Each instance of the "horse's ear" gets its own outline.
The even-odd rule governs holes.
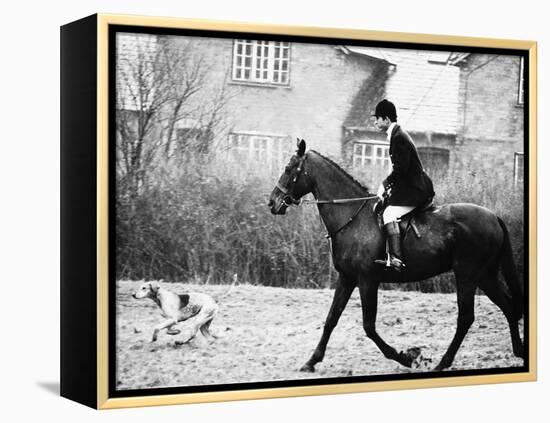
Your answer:
[[[298,147],[297,151],[297,155],[301,157],[302,156],[304,155],[306,147],[306,143],[305,140],[297,138],[297,147]]]

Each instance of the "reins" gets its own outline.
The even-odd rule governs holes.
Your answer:
[[[295,199],[291,193],[289,187],[285,187],[278,181],[276,187],[285,195],[281,201],[288,206],[293,204],[299,206],[303,204],[331,204],[335,205],[361,201],[364,201],[360,206],[348,220],[348,221],[333,233],[329,233],[327,227],[327,233],[325,236],[330,242],[333,237],[350,225],[365,206],[369,200],[377,198],[377,196],[372,196],[351,198],[324,200],[313,200]],[[304,169],[304,163],[307,156],[302,156],[298,165],[297,172],[292,181],[294,185]],[[308,173],[304,171],[304,173]],[[332,244],[331,249],[332,251]]]
[[[347,198],[343,199],[325,200],[300,200],[300,205],[303,204],[342,204],[359,201],[366,201],[372,199],[377,198],[377,196],[369,196],[367,197]]]
[[[327,228],[327,233],[325,236],[328,240],[332,240],[333,237],[350,225],[365,206],[369,200],[376,198],[378,196],[369,196],[367,197],[347,198],[343,199],[325,200],[301,200],[299,205],[304,204],[344,204],[359,201],[363,201],[363,202],[353,215],[349,218],[347,222],[338,229],[331,234]],[[331,249],[332,251],[332,245],[330,245]]]

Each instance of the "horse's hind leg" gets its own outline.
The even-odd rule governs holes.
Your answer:
[[[455,270],[458,302],[458,313],[457,328],[453,339],[441,361],[435,369],[439,371],[448,368],[452,363],[458,350],[474,320],[474,304],[476,285],[471,278],[465,278],[460,276]]]
[[[480,286],[488,297],[492,301],[499,307],[504,314],[507,320],[509,325],[513,349],[514,355],[523,359],[524,353],[523,344],[520,335],[518,325],[518,320],[514,311],[514,305],[512,297],[505,292],[504,288],[500,282],[497,273],[495,272],[494,276],[481,283]]]
[[[376,331],[376,318],[377,312],[378,290],[379,283],[375,282],[359,283],[363,314],[363,324],[367,337],[374,341],[377,346],[386,358],[394,360],[406,367],[411,367],[413,361],[418,355],[420,351],[418,348],[412,348],[405,352],[398,352],[381,338]]]
[[[326,320],[321,338],[317,346],[309,360],[301,367],[300,371],[313,372],[315,364],[323,360],[328,342],[331,334],[337,323],[355,287],[356,286],[340,276],[334,294],[333,300]]]

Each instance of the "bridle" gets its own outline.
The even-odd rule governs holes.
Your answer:
[[[278,180],[276,187],[283,193],[283,197],[281,201],[287,206],[296,205],[300,205],[302,201],[299,199],[295,199],[291,193],[290,187],[284,187]],[[297,172],[291,182],[293,187],[297,182],[302,173],[307,174],[307,171],[304,170],[304,165],[306,156],[305,154],[300,158],[297,169]]]
[[[281,202],[290,208],[291,205],[312,204],[344,204],[352,202],[362,201],[362,203],[352,216],[351,218],[333,233],[327,233],[326,237],[330,239],[350,225],[366,205],[368,201],[377,197],[376,195],[372,196],[353,198],[336,199],[328,200],[311,200],[295,199],[290,192],[291,186],[285,187],[278,182],[277,182],[276,187],[284,194]],[[307,175],[307,171],[304,170],[304,166],[306,155],[304,154],[300,159],[296,174],[292,180],[292,187],[296,184],[302,172]]]

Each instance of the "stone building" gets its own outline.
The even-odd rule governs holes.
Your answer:
[[[457,126],[457,159],[462,166],[474,167],[484,169],[497,169],[513,176],[516,183],[523,179],[524,130],[524,81],[523,58],[512,55],[472,54],[457,54],[452,61],[460,70],[459,103]]]
[[[129,35],[121,37],[120,46],[127,49],[126,57],[130,57],[137,44],[146,42],[148,46],[169,43],[186,50],[191,62],[200,64],[206,71],[200,96],[190,97],[187,105],[189,111],[184,119],[177,119],[172,137],[174,143],[183,142],[185,137],[205,131],[200,114],[201,104],[215,100],[221,91],[224,96],[224,125],[217,135],[216,148],[242,163],[280,171],[294,149],[296,137],[307,139],[308,146],[344,164],[347,169],[365,179],[369,185],[378,183],[381,176],[390,170],[389,145],[385,136],[374,128],[371,115],[377,102],[386,97],[397,105],[398,121],[413,137],[425,166],[432,173],[467,169],[471,171],[498,168],[511,174],[522,166],[523,136],[523,106],[522,63],[517,56],[474,54],[459,54],[447,52],[348,46],[266,39],[262,40],[198,37],[165,37],[154,42],[150,36]]]

